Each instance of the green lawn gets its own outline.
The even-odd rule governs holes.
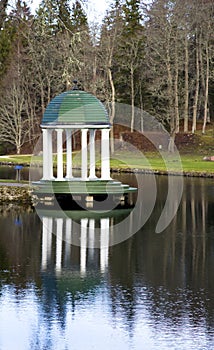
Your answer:
[[[6,156],[6,155],[4,156],[0,156],[0,162],[6,162],[14,164],[29,165],[31,161],[32,157],[32,155],[10,155]]]
[[[167,153],[163,153],[163,157],[157,153],[147,153],[140,155],[127,154],[123,154],[114,155],[114,157],[111,161],[111,166],[114,168],[127,168],[148,169],[160,171],[170,171],[174,172],[179,171],[190,172],[205,173],[205,172],[214,174],[214,162],[206,161],[203,160],[203,156],[199,155],[180,155],[180,158]]]
[[[182,161],[183,169],[185,172],[194,172],[209,173],[213,173],[214,175],[214,162],[208,161],[204,161],[202,156],[192,155],[194,156],[188,155],[182,155],[181,157]]]
[[[160,171],[179,172],[183,170],[184,172],[205,173],[214,174],[214,162],[206,161],[203,160],[203,155],[189,155],[191,154],[180,155],[182,164],[180,163],[179,158],[171,154],[163,153],[163,157],[158,153],[144,153],[139,152],[135,154],[128,152],[123,151],[115,153],[111,158],[111,167],[115,169],[147,169],[153,171]],[[6,162],[14,164],[30,165],[31,161],[37,164],[42,164],[42,156],[20,155],[11,155],[9,156],[0,156],[0,162]],[[74,155],[73,164],[74,167],[79,167],[81,164],[81,160],[80,151]],[[54,165],[56,165],[56,156],[54,156]],[[100,162],[98,160],[97,164],[98,168],[100,166]],[[64,163],[65,161],[65,154],[64,156]]]

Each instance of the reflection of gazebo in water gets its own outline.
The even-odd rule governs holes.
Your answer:
[[[65,211],[53,210],[48,207],[36,210],[42,222],[42,252],[41,267],[44,272],[51,263],[55,265],[56,272],[59,273],[66,267],[70,269],[79,271],[81,275],[85,274],[87,270],[92,268],[99,269],[100,264],[100,272],[106,272],[108,264],[109,247],[121,241],[121,237],[126,239],[124,231],[118,223],[126,218],[126,223],[132,231],[133,220],[133,212],[129,209],[115,210],[103,212],[80,211],[78,210]],[[75,258],[75,251],[79,253],[76,254],[76,260],[71,260]],[[55,240],[55,248],[52,247]]]
[[[92,204],[97,200],[103,200],[108,196],[113,201],[119,202],[127,197],[128,193],[135,191],[137,188],[132,188],[118,181],[111,179],[110,172],[109,138],[110,124],[108,114],[102,103],[94,96],[83,91],[75,89],[65,92],[57,96],[51,101],[47,107],[42,120],[41,126],[43,134],[43,176],[41,180],[35,183],[37,186],[36,194],[40,197],[49,197],[53,195],[59,199],[65,199],[67,195],[75,201],[81,201],[81,206],[90,201]],[[81,130],[81,177],[74,177],[72,171],[72,131]],[[95,170],[96,159],[95,135],[97,130],[101,130],[101,155],[100,159],[101,167],[101,176],[97,178]],[[56,132],[57,150],[57,172],[56,179],[53,175],[53,139]],[[63,133],[66,138],[66,172],[64,175],[63,166]]]
[[[42,230],[40,250],[41,254],[41,270],[43,298],[43,306],[47,315],[47,319],[51,319],[51,315],[57,316],[64,324],[66,317],[68,302],[72,304],[73,317],[78,306],[78,300],[82,300],[96,294],[105,282],[104,275],[108,276],[109,254],[110,246],[114,244],[114,236],[119,234],[123,235],[123,231],[116,227],[116,224],[130,215],[129,222],[131,230],[134,220],[130,209],[114,210],[110,212],[98,212],[74,210],[70,211],[56,210],[50,209],[48,205],[46,208],[38,209],[37,212],[42,222]],[[57,301],[57,310],[55,309]]]

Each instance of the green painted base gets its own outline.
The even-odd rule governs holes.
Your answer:
[[[119,195],[127,194],[131,192],[136,192],[138,188],[131,187],[126,184],[122,184],[121,182],[113,180],[102,180],[98,179],[85,181],[77,179],[73,179],[75,180],[53,181],[41,180],[37,182],[32,182],[35,187],[34,193],[39,195],[40,194],[56,194],[85,195],[89,196],[98,195],[110,195],[121,194]]]

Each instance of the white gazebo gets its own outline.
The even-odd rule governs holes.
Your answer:
[[[49,103],[43,117],[41,126],[43,134],[43,176],[42,180],[53,180],[53,133],[57,134],[56,140],[57,146],[57,172],[56,181],[68,180],[73,179],[72,168],[72,133],[76,130],[81,130],[81,180],[85,181],[96,178],[95,171],[95,136],[97,129],[101,130],[101,179],[106,180],[110,179],[109,143],[109,138],[110,124],[107,112],[102,103],[97,98],[90,94],[83,91],[75,90],[71,90],[57,96]],[[63,138],[64,134],[66,139],[66,174],[63,174]],[[88,149],[89,151],[89,161],[88,158]],[[87,142],[89,136],[89,144]]]
[[[51,194],[55,197],[64,197],[71,195],[74,200],[79,196],[85,200],[92,199],[106,195],[121,197],[130,192],[136,191],[136,188],[132,188],[117,181],[112,180],[110,174],[110,162],[109,141],[110,123],[108,114],[103,104],[94,96],[84,91],[74,89],[56,96],[48,105],[43,116],[41,127],[43,135],[43,177],[39,182],[35,183],[37,187],[36,193],[40,198]],[[80,130],[81,134],[81,177],[74,177],[72,170],[72,135],[75,130]],[[96,130],[101,130],[101,143],[99,159],[96,160],[97,148],[95,141]],[[53,146],[56,140],[56,147],[57,163],[56,175],[54,178],[53,163]],[[97,160],[99,160],[101,165],[101,176],[97,178],[95,165]],[[64,173],[63,160],[63,140],[65,140],[66,164],[66,168]]]

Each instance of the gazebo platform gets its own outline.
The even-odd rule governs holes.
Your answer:
[[[61,181],[49,181],[41,180],[32,184],[35,186],[34,196],[35,195],[41,203],[41,201],[47,204],[54,203],[56,200],[60,205],[69,206],[73,208],[84,209],[90,208],[104,210],[114,207],[124,207],[132,205],[134,200],[131,194],[136,192],[136,188],[127,185],[115,180],[103,180],[97,179],[84,181],[75,177],[72,181],[67,180]]]

